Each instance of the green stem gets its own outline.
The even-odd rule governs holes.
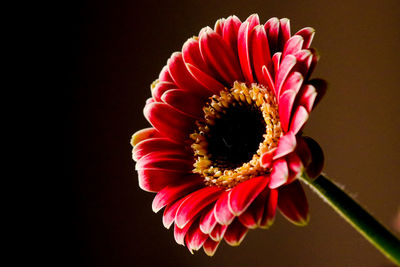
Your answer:
[[[400,266],[400,240],[395,236],[373,217],[345,192],[326,177],[321,175],[315,179],[311,179],[305,174],[300,179],[307,184],[338,213],[360,233],[389,259]]]

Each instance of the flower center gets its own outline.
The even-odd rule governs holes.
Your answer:
[[[270,170],[261,167],[259,159],[262,154],[277,146],[278,141],[282,133],[279,119],[278,110],[273,93],[261,85],[253,84],[249,87],[244,83],[235,82],[232,89],[221,91],[219,96],[213,95],[203,108],[205,120],[197,122],[197,130],[191,136],[193,142],[192,147],[196,160],[193,172],[201,174],[208,185],[215,185],[230,188],[241,182],[260,175],[267,174]]]

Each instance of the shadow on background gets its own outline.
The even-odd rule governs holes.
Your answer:
[[[222,244],[213,258],[206,257],[202,251],[193,255],[173,241],[173,231],[164,229],[161,222],[161,214],[154,214],[151,210],[152,194],[139,189],[131,155],[130,137],[136,130],[149,126],[142,114],[145,100],[150,96],[150,83],[154,80],[172,52],[179,50],[186,39],[197,34],[203,26],[212,26],[218,18],[236,14],[243,21],[252,13],[258,13],[262,22],[274,16],[290,18],[293,32],[308,25],[317,29],[313,45],[320,53],[321,59],[313,76],[326,79],[329,83],[329,92],[313,114],[305,132],[317,140],[324,149],[326,157],[325,172],[355,194],[357,199],[385,224],[391,228],[400,204],[400,160],[399,56],[400,42],[399,1],[322,1],[230,1],[224,0],[211,2],[197,1],[144,1],[139,4],[132,1],[85,1],[76,6],[69,20],[73,28],[72,51],[72,86],[64,93],[68,104],[68,119],[66,125],[67,141],[65,145],[65,174],[72,187],[72,215],[73,233],[68,257],[74,266],[305,266],[388,266],[388,261],[308,189],[311,214],[310,226],[302,228],[291,225],[278,214],[275,224],[268,230],[251,230],[240,247],[234,248]]]

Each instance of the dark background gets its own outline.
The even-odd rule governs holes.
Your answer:
[[[175,243],[172,231],[163,228],[160,214],[154,214],[151,209],[153,194],[139,189],[131,155],[130,137],[135,131],[148,126],[142,114],[145,100],[150,96],[150,86],[172,52],[179,50],[186,39],[197,34],[203,26],[213,26],[217,19],[235,14],[243,21],[252,13],[258,13],[262,22],[274,16],[290,18],[293,33],[307,25],[317,29],[313,45],[320,53],[321,59],[313,76],[326,79],[329,83],[329,92],[312,115],[305,134],[312,136],[321,144],[326,156],[325,172],[340,183],[389,228],[395,231],[394,220],[400,208],[400,141],[399,75],[400,23],[400,1],[232,1],[223,0],[210,2],[204,1],[84,1],[72,7],[66,19],[71,27],[67,58],[72,64],[65,94],[68,117],[65,123],[66,140],[64,144],[64,174],[72,190],[69,220],[72,224],[69,246],[65,258],[75,266],[336,266],[390,266],[389,262],[313,193],[307,189],[311,212],[310,226],[300,228],[292,225],[278,214],[275,224],[268,230],[251,230],[241,245],[235,249],[223,243],[214,257],[209,258],[201,251],[192,255],[183,247]]]

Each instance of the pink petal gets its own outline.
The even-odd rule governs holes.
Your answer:
[[[309,114],[312,110],[313,106],[315,100],[317,96],[317,93],[315,87],[309,84],[303,86],[297,97],[298,98],[296,106],[302,105],[301,106],[305,107],[306,110]]]
[[[310,50],[301,50],[297,52],[293,55],[296,57],[296,64],[292,71],[295,71],[300,72],[304,77],[308,77],[310,73],[310,70],[314,55]]]
[[[273,66],[274,68],[274,72],[272,73],[276,74],[273,76],[275,81],[274,87],[275,89],[275,95],[278,96],[277,92],[278,93],[276,85],[277,77],[281,62],[282,53],[280,52],[276,52],[272,57]]]
[[[282,130],[287,133],[289,127],[291,114],[293,105],[295,101],[296,96],[296,92],[293,90],[287,90],[283,93],[282,93],[279,99],[279,115],[281,123]]]
[[[239,18],[235,16],[229,16],[225,22],[223,32],[223,39],[228,45],[228,46],[232,47],[233,51],[237,52],[237,41],[238,31],[241,24],[241,22]]]
[[[142,169],[138,171],[139,187],[143,190],[150,192],[157,192],[161,190],[166,186],[170,184],[175,183],[181,179],[182,179],[185,174],[182,172],[177,172],[169,171],[158,169]]]
[[[309,49],[313,55],[311,63],[309,68],[308,75],[304,78],[309,79],[320,57],[319,56],[316,50],[312,48],[309,48]]]
[[[273,54],[276,52],[278,52],[278,41],[280,29],[280,22],[278,18],[274,17],[273,17],[266,22],[264,27],[267,34],[271,54]]]
[[[198,38],[189,38],[184,44],[182,48],[182,53],[183,59],[186,65],[190,64],[194,66],[198,69],[205,73],[210,74],[212,74],[212,72],[204,61],[201,55]]]
[[[190,64],[187,64],[186,66],[193,77],[209,91],[213,93],[214,94],[219,94],[219,92],[225,88],[221,83],[216,80],[211,76],[202,71],[196,67]]]
[[[298,106],[296,111],[295,112],[291,121],[290,127],[289,131],[293,133],[294,134],[296,134],[301,130],[308,119],[309,118],[309,114],[306,109],[306,108],[302,106]]]
[[[168,66],[164,66],[161,71],[159,75],[159,78],[158,78],[160,82],[167,82],[174,83],[173,79],[172,78],[169,73],[168,68]]]
[[[194,120],[192,117],[187,116],[182,113],[175,110],[168,105],[163,103],[152,103],[145,106],[144,110],[144,114],[146,118],[152,125],[155,128],[161,133],[167,137],[173,140],[180,142],[189,139],[189,135],[193,130],[195,125]]]
[[[185,237],[187,234],[193,223],[194,225],[195,221],[193,220],[192,220],[186,224],[185,227],[181,228],[178,227],[176,223],[175,222],[174,229],[174,236],[175,240],[178,244],[183,245],[185,244]]]
[[[249,49],[250,35],[252,29],[250,29],[249,22],[246,21],[240,26],[238,34],[238,52],[241,68],[244,76],[246,80],[247,81],[251,83],[254,82],[251,64],[250,59],[250,53]]]
[[[302,226],[306,225],[309,219],[308,204],[304,191],[299,181],[297,180],[284,186],[279,189],[278,207],[281,212],[288,220],[297,225]]]
[[[211,238],[207,239],[203,245],[203,249],[205,253],[209,256],[213,256],[215,253],[215,252],[217,249],[220,242],[215,242]]]
[[[293,55],[295,54],[302,49],[303,44],[304,40],[301,35],[294,35],[286,42],[283,50],[283,54],[282,56],[283,58],[290,54]]]
[[[175,109],[195,118],[201,120],[203,116],[203,112],[202,108],[205,103],[205,100],[201,98],[186,91],[178,89],[170,90],[164,93],[161,98],[163,102],[171,106]]]
[[[270,73],[266,67],[267,66],[263,66],[262,68],[262,72],[264,77],[264,81],[267,83],[263,85],[267,85],[267,88],[275,94],[276,94],[274,83],[272,77]]]
[[[221,77],[227,84],[232,85],[234,81],[243,81],[239,63],[231,47],[228,46],[224,41],[221,36],[216,33],[210,28],[206,28],[200,35],[200,49],[202,56],[206,63],[210,65]]]
[[[247,228],[240,223],[239,220],[234,220],[229,226],[225,233],[224,238],[227,243],[232,246],[238,246],[242,242],[248,231],[248,228]]]
[[[192,175],[184,178],[179,183],[173,184],[168,185],[161,190],[157,194],[153,200],[152,205],[153,212],[157,213],[160,210],[167,205],[171,204],[178,199],[204,186],[203,180],[200,176],[196,175]]]
[[[167,63],[170,75],[174,81],[179,87],[181,89],[186,90],[199,95],[204,96],[209,96],[210,92],[195,80],[192,76],[187,69],[184,61],[183,60],[182,53],[178,52],[174,52],[171,56]]]
[[[187,196],[183,198],[182,198],[171,204],[168,204],[165,209],[163,215],[162,221],[165,228],[169,229],[170,227],[173,223],[175,219],[177,210],[184,200],[185,201],[188,196]]]
[[[133,134],[131,140],[131,145],[134,147],[144,140],[155,137],[159,137],[161,136],[158,131],[154,128],[150,127],[151,128],[145,128],[138,131]]]
[[[289,171],[290,175],[289,173],[288,183],[290,183],[295,179],[297,178],[302,174],[304,167],[300,157],[295,153],[290,153],[286,158],[288,166]]]
[[[280,158],[274,162],[273,169],[270,176],[271,176],[271,180],[269,184],[269,188],[274,189],[286,183],[288,178],[289,172],[287,163],[285,159],[284,158]]]
[[[311,162],[307,167],[307,174],[310,178],[314,178],[318,176],[321,172],[323,168],[324,162],[324,155],[322,150],[318,143],[316,141],[309,137],[303,137],[306,142],[311,152],[311,158],[312,158]]]
[[[236,216],[240,216],[250,205],[254,200],[265,188],[269,181],[269,177],[263,176],[259,176],[246,181],[241,183],[236,186],[230,191],[229,196],[228,206],[231,212]]]
[[[313,108],[313,110],[320,101],[325,94],[327,90],[327,85],[326,81],[325,81],[321,79],[314,79],[309,81],[309,83],[313,85],[315,88],[317,92],[317,96],[314,103]]]
[[[291,35],[290,27],[290,23],[289,19],[285,18],[281,19],[280,20],[280,27],[279,38],[280,43],[279,45],[281,50],[282,48],[283,50],[284,46],[289,39]]]
[[[197,250],[196,251],[200,249],[208,238],[208,235],[203,233],[201,233],[203,232],[199,229],[198,224],[193,224],[191,228],[189,230],[186,235],[185,241],[187,246],[190,251],[195,250]]]
[[[276,96],[280,96],[281,89],[286,79],[294,66],[295,66],[296,62],[296,58],[292,55],[287,55],[282,61],[280,65],[276,76],[275,83],[276,92]]]
[[[182,228],[192,219],[196,216],[199,215],[201,210],[218,199],[222,192],[222,189],[217,187],[206,187],[193,193],[182,203],[177,212],[175,220],[176,225],[180,228]]]
[[[250,40],[251,48],[251,53],[250,53],[253,64],[254,69],[258,82],[268,87],[269,87],[269,81],[267,81],[262,69],[264,65],[270,72],[272,69],[272,64],[268,41],[266,33],[264,27],[259,25],[254,28],[253,34],[251,36],[251,42]]]
[[[281,158],[286,155],[294,151],[296,147],[296,143],[297,144],[295,135],[289,132],[280,138],[279,141],[277,149],[273,158],[275,160]]]
[[[275,155],[276,149],[275,147],[267,152],[261,155],[260,159],[260,163],[263,168],[270,168],[272,164],[273,160],[273,156]]]
[[[225,233],[228,227],[228,225],[223,225],[217,224],[216,226],[209,235],[212,240],[217,241],[221,241],[224,236]]]
[[[204,211],[200,219],[199,223],[199,227],[204,234],[208,234],[211,233],[211,232],[217,224],[217,222],[214,215],[214,205],[210,205],[212,206],[207,210]]]
[[[253,229],[260,225],[264,210],[265,203],[268,196],[269,191],[268,187],[262,191],[249,207],[247,208],[245,212],[241,214],[238,218],[243,225],[248,228]]]
[[[179,144],[173,142],[172,143],[170,139],[166,138],[149,138],[139,143],[133,148],[132,152],[132,156],[135,161],[137,161],[144,156],[150,153],[158,150],[159,151],[171,151],[169,152],[173,153],[176,151],[185,151],[183,146]],[[189,156],[189,151],[185,153]]]
[[[165,92],[172,89],[177,89],[178,87],[175,83],[167,82],[158,82],[155,87],[152,91],[152,95],[154,99],[158,102],[162,101],[161,100],[161,97],[163,94]]]
[[[229,209],[228,203],[229,201],[229,195],[230,191],[225,191],[216,202],[214,209],[214,215],[218,223],[222,224],[223,225],[228,225],[232,222],[235,217],[235,216]]]
[[[299,35],[303,37],[304,40],[303,47],[301,48],[305,49],[309,48],[313,39],[314,35],[315,35],[315,31],[314,29],[310,27],[306,27],[298,31],[295,35]]]
[[[273,223],[275,217],[277,204],[278,200],[278,190],[274,189],[271,189],[266,199],[262,218],[260,223],[260,227],[262,228],[266,228],[270,227]]]

